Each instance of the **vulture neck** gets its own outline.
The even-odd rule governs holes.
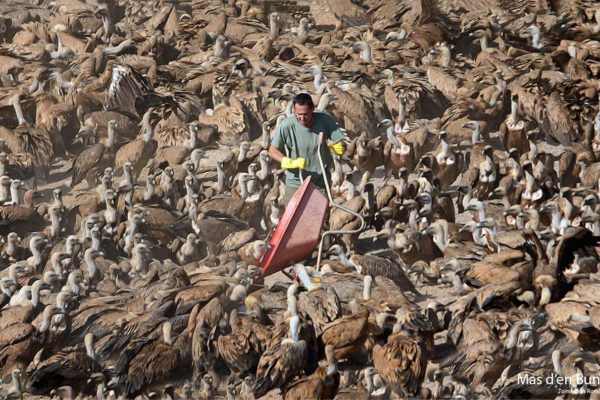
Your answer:
[[[225,41],[223,41],[217,40],[214,47],[213,54],[215,57],[223,59],[227,59],[229,56],[228,50]]]
[[[297,316],[298,309],[297,308],[297,300],[295,296],[296,295],[288,295],[287,300],[287,311],[290,317]]]
[[[132,258],[132,262],[134,266],[136,272],[143,273],[147,272],[148,268],[148,261],[145,255],[140,249],[138,252],[134,253],[134,255]]]
[[[529,220],[525,223],[525,227],[528,227],[536,232],[539,228],[539,214],[536,210],[532,209],[531,208],[528,212],[528,218]]]
[[[541,32],[538,26],[534,25],[532,25],[530,29],[531,29],[532,35],[532,44],[534,48],[538,49],[542,47],[541,40]]]
[[[28,86],[28,93],[31,94],[32,94],[37,91],[40,87],[40,83],[37,77],[34,77],[32,81],[31,85]]]
[[[560,231],[562,218],[562,214],[559,209],[552,211],[551,217],[551,221],[552,229],[555,233],[559,233]]]
[[[477,208],[478,214],[478,222],[482,222],[486,220],[487,218],[486,210],[484,205],[482,204],[484,203],[479,203]]]
[[[0,287],[1,289],[1,293],[2,293],[8,296],[12,296],[12,290],[11,292],[10,287],[6,286],[3,283]]]
[[[365,43],[361,51],[360,55],[362,60],[368,64],[372,64],[373,63],[371,46],[369,44]]]
[[[446,68],[450,67],[451,59],[451,52],[448,46],[442,46],[438,49],[440,49],[441,58],[440,59],[440,65],[445,68]]]
[[[471,136],[471,143],[473,144],[477,144],[480,140],[480,127],[477,123],[475,128],[473,128]]]
[[[463,283],[459,275],[452,273],[451,280],[452,285],[454,290],[455,290],[459,293],[463,293],[465,288]]]
[[[511,120],[513,123],[517,123],[519,121],[518,110],[518,103],[516,99],[514,98],[512,99],[511,100]]]
[[[308,24],[300,23],[298,29],[297,34],[299,38],[304,38],[308,37],[309,31]]]
[[[248,197],[248,190],[246,182],[246,178],[249,174],[241,174],[238,178],[238,186],[240,193],[240,198],[245,201]]]
[[[91,236],[91,248],[96,251],[100,251],[101,241],[101,236],[99,231],[97,232],[93,232]]]
[[[13,205],[19,205],[20,203],[19,189],[19,185],[11,185],[10,188],[10,196],[11,198],[10,203]]]
[[[349,201],[356,197],[356,187],[352,182],[348,181],[346,181],[346,201]]]
[[[131,43],[127,40],[123,40],[120,44],[114,47],[108,47],[104,49],[104,53],[109,55],[122,53],[121,52]]]
[[[551,355],[554,370],[557,375],[562,376],[563,376],[563,373],[561,361],[561,351],[559,349],[552,351],[552,357]]]
[[[107,145],[108,149],[112,150],[114,148],[115,142],[115,134],[114,127],[110,124],[109,124],[107,129],[108,135],[108,141]]]
[[[299,333],[299,325],[300,321],[298,316],[293,316],[290,320],[290,331],[291,341],[293,342],[297,342],[300,340]]]
[[[340,160],[336,157],[332,157],[334,165],[334,170],[331,178],[332,180],[331,185],[332,183],[332,187],[339,189],[341,182],[343,182],[343,169]]]
[[[225,189],[226,181],[225,173],[220,165],[221,164],[217,164],[217,189],[218,193],[223,193]]]
[[[88,335],[84,338],[86,353],[90,359],[95,360],[96,357],[95,352],[93,345],[93,337],[90,335]]]
[[[401,144],[397,136],[395,135],[393,127],[390,125],[386,130],[386,134],[388,141],[389,141],[394,144],[393,145],[397,147],[401,147]]]
[[[265,157],[259,157],[260,166],[260,170],[258,174],[257,175],[261,181],[264,181],[268,176],[270,171],[269,170],[269,162],[267,158]]]
[[[375,387],[374,386],[373,373],[369,371],[365,373],[367,394],[368,393],[370,396],[374,391]]]
[[[365,301],[369,301],[371,298],[372,281],[370,279],[366,279],[364,280],[363,295],[363,300]]]
[[[17,94],[11,99],[11,102],[18,120],[19,125],[27,124],[21,107],[20,100],[20,96],[21,95]]]
[[[145,189],[144,196],[144,200],[146,201],[150,201],[154,195],[155,193],[156,187],[154,182],[151,178],[149,181],[148,179]],[[193,191],[192,189],[192,193],[193,195]]]
[[[71,273],[68,277],[67,282],[70,289],[75,296],[79,296],[80,288],[78,283],[76,280],[76,275]],[[58,302],[58,297],[57,300]]]
[[[34,242],[33,240],[30,246],[30,251],[31,251],[34,264],[37,267],[42,261],[42,257],[41,252],[37,247]]]
[[[237,160],[238,163],[245,161],[247,155],[248,149],[244,142],[241,144],[240,145]]]
[[[434,242],[443,253],[448,243],[447,234],[446,230],[444,228],[441,224],[437,224],[438,227],[435,231],[433,236],[433,240]]]
[[[22,388],[21,384],[20,375],[16,374],[13,374],[12,377],[13,389],[13,393],[20,396],[22,393]]]
[[[62,269],[61,261],[59,261],[58,257],[53,257],[51,258],[53,270],[57,275],[61,276],[63,272],[63,267]]]
[[[130,225],[129,234],[126,236],[125,241],[125,249],[128,254],[131,250],[133,246],[135,235],[138,232],[139,228],[138,224],[131,220]]]
[[[0,202],[5,202],[10,196],[10,186],[8,186],[0,184]]]
[[[398,117],[400,124],[404,124],[404,122],[406,118],[406,104],[405,100],[403,96],[399,95],[398,98],[398,109],[399,115]]]
[[[170,323],[166,323],[164,324],[163,325],[163,337],[164,343],[171,345],[173,341],[172,338],[172,326]]]
[[[186,180],[185,183],[186,194],[185,197],[189,200],[187,201],[192,201],[195,193],[192,182],[191,180]],[[153,188],[149,189],[147,184],[147,192],[148,200],[154,193],[154,192]]]
[[[197,139],[196,132],[194,127],[190,126],[189,131],[189,146],[190,150],[194,150],[196,148],[197,144]]]
[[[532,238],[531,238],[535,247],[536,253],[537,262],[544,260],[544,261],[548,261],[548,258],[545,252],[542,244],[538,237],[534,231]]]
[[[84,255],[85,260],[88,267],[88,272],[90,280],[95,276],[96,270],[97,269],[94,257],[91,251],[87,251]]]
[[[23,201],[24,206],[28,208],[32,208],[34,204],[34,199],[36,192],[35,190],[28,190],[24,195],[24,203]]]
[[[273,41],[277,39],[279,35],[279,30],[277,20],[275,16],[271,16],[270,21],[270,37]]]
[[[32,285],[31,296],[31,304],[33,307],[37,307],[39,303],[40,293],[40,287],[43,281],[39,280]]]
[[[124,176],[121,186],[126,186],[130,185],[133,186],[134,182],[133,183],[132,169],[127,167],[128,168],[123,168],[123,172]]]
[[[481,51],[486,51],[488,47],[488,38],[486,34],[484,33],[480,40]]]
[[[50,234],[51,238],[55,238],[59,237],[61,228],[60,225],[60,216],[57,212],[52,212],[51,215],[51,227]]]
[[[9,268],[9,279],[16,283],[17,281],[18,283],[18,278],[17,265],[15,265]]]
[[[52,315],[51,313],[44,313],[43,316],[42,322],[38,331],[42,333],[47,331],[50,326],[50,322]]]
[[[152,126],[150,122],[150,113],[146,113],[144,116],[143,123],[144,130],[143,137],[143,142],[148,143],[152,140],[153,136],[153,130]]]
[[[270,144],[271,137],[270,136],[270,131],[268,127],[264,127],[262,130],[261,139],[261,145],[262,149],[268,149]]]
[[[12,238],[8,240],[6,252],[9,256],[13,256],[14,258],[17,248],[16,239],[12,239]]]
[[[303,266],[295,268],[297,273],[298,277],[306,288],[310,291],[316,286],[312,283],[310,276],[304,267],[305,266]]]
[[[70,49],[67,47],[63,46],[62,41],[60,38],[60,34],[56,36],[58,44],[56,50],[57,51],[51,51],[50,54],[50,58],[60,58],[67,55],[69,53]]]
[[[325,93],[319,98],[319,102],[316,108],[317,111],[325,111],[329,105],[331,101],[330,95],[329,95],[326,93]]]
[[[416,208],[412,208],[410,211],[408,220],[408,224],[411,228],[416,229],[418,228],[418,212]]]
[[[323,88],[322,85],[323,73],[321,68],[319,68],[315,71],[314,75],[313,84],[317,92],[322,92]],[[322,95],[321,100],[324,99]]]
[[[441,146],[441,150],[440,155],[442,155],[444,159],[448,157],[450,154],[449,145],[447,141],[443,139],[442,138],[440,142]]]
[[[62,198],[62,194],[58,193],[57,192],[54,196],[54,202],[53,206],[55,209],[62,210],[63,204]]]

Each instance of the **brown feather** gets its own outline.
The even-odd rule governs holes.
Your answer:
[[[419,337],[411,337],[407,336],[403,333],[397,333],[390,336],[387,342],[384,346],[376,345],[373,351],[373,361],[375,367],[384,381],[398,394],[402,396],[414,396],[419,394],[422,382],[425,375],[428,360],[424,345],[422,341]]]

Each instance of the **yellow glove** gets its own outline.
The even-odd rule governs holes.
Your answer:
[[[295,159],[291,159],[287,157],[283,157],[282,161],[281,162],[281,167],[285,169],[294,169],[298,168],[301,169],[305,169],[306,165],[306,161],[305,159],[300,157]]]
[[[328,147],[331,148],[336,155],[341,156],[343,155],[345,151],[345,147],[344,143],[341,140],[336,143],[332,143],[328,144]]]

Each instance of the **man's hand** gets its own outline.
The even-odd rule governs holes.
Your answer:
[[[332,143],[328,144],[328,147],[332,149],[332,150],[336,155],[341,156],[344,154],[345,150],[345,146],[342,140],[341,140],[336,143]]]
[[[305,169],[306,165],[306,161],[305,159],[300,157],[295,159],[291,159],[287,157],[283,157],[281,161],[281,167],[285,169]]]

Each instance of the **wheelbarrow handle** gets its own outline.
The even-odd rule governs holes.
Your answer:
[[[366,223],[364,218],[361,214],[335,202],[332,196],[323,161],[321,153],[321,146],[322,146],[324,137],[323,132],[320,132],[318,138],[318,157],[325,186],[329,201],[332,207],[338,208],[351,214],[358,218],[361,222],[361,224],[357,229],[351,230],[332,230],[324,232],[321,238],[318,251],[317,264],[316,266],[319,270],[322,254],[322,249],[325,237],[334,234],[352,234],[361,232],[366,227]]]

